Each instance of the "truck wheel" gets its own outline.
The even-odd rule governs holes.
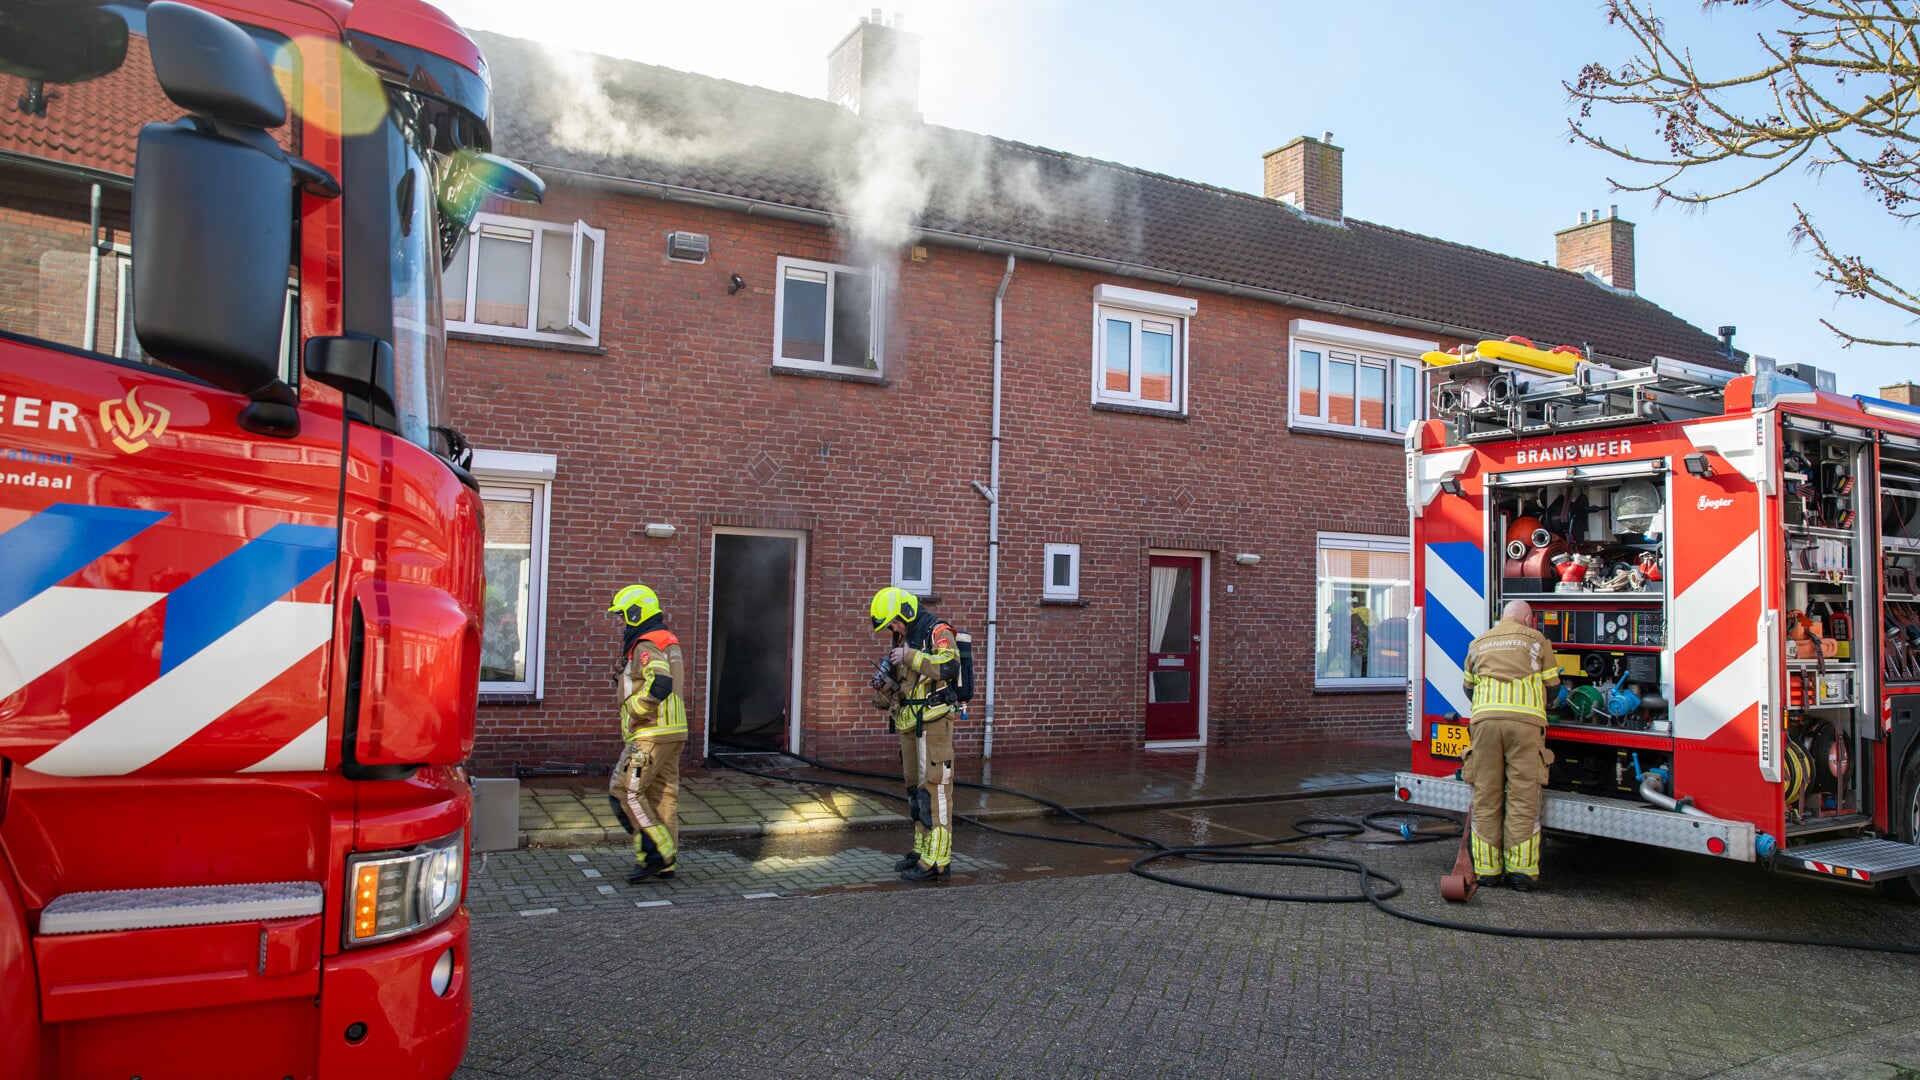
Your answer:
[[[1897,800],[1892,809],[1893,822],[1902,841],[1911,844],[1920,844],[1920,752],[1910,754],[1900,773],[1900,780],[1896,790]],[[1920,875],[1909,875],[1894,887],[1895,894],[1911,901],[1920,901]]]

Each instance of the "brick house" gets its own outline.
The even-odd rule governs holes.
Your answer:
[[[957,732],[962,756],[1162,745],[1231,745],[1387,735],[1402,731],[1409,585],[1401,432],[1425,409],[1420,352],[1509,333],[1642,363],[1655,355],[1724,366],[1718,341],[1632,292],[1632,224],[1599,213],[1560,234],[1561,269],[1344,217],[1340,150],[1329,137],[1295,139],[1266,156],[1266,191],[1258,196],[922,123],[914,107],[918,44],[911,35],[863,21],[830,58],[832,101],[798,97],[630,62],[557,56],[527,42],[480,34],[496,74],[498,150],[532,166],[550,185],[544,206],[491,206],[445,280],[453,422],[471,439],[488,502],[490,599],[476,765],[486,772],[552,760],[604,766],[614,751],[609,686],[619,636],[603,610],[615,589],[637,579],[656,588],[688,650],[692,761],[719,745],[787,747],[837,760],[886,757],[895,745],[868,704],[867,678],[885,643],[867,630],[867,599],[888,583],[914,589],[974,637],[979,694]]]

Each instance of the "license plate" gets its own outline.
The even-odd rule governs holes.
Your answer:
[[[1463,757],[1470,745],[1467,725],[1434,723],[1430,727],[1430,753],[1433,757],[1458,759]]]

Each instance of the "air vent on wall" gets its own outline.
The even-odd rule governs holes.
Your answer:
[[[710,250],[709,236],[703,234],[676,231],[668,233],[668,256],[671,260],[698,263],[704,263]]]

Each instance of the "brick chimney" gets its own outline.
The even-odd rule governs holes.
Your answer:
[[[1633,224],[1618,217],[1616,204],[1603,217],[1598,209],[1581,212],[1578,225],[1556,233],[1556,266],[1577,273],[1591,273],[1613,288],[1629,292],[1635,291]]]
[[[1886,400],[1908,405],[1920,405],[1920,385],[1909,382],[1880,387],[1878,396]]]
[[[1304,135],[1264,155],[1264,193],[1267,198],[1290,204],[1312,217],[1338,222],[1343,220],[1343,149],[1333,145],[1331,132],[1325,132],[1319,140]]]
[[[875,8],[829,54],[828,99],[864,117],[918,122],[921,117],[918,107],[921,41],[919,35],[904,31],[904,17],[896,14],[890,23],[883,21],[881,9]]]

